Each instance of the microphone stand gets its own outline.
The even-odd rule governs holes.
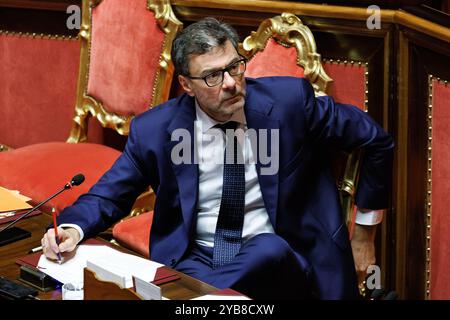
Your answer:
[[[73,187],[69,182],[63,188],[45,200],[38,204],[38,205],[31,209],[23,215],[22,215],[17,219],[8,224],[7,226],[0,230],[0,246],[2,246],[31,236],[30,232],[23,229],[16,227],[10,228],[15,224],[35,211],[41,207],[49,201],[64,191]]]

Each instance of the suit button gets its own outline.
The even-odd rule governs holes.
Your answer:
[[[176,259],[172,259],[171,262],[171,266],[175,266],[176,262],[177,263]]]

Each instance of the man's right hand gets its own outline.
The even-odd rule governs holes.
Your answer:
[[[74,250],[80,240],[80,235],[78,231],[74,228],[69,228],[63,229],[58,226],[59,246],[56,242],[55,233],[55,229],[51,228],[46,232],[41,240],[43,251],[46,257],[52,260],[57,260],[57,253],[70,252]]]

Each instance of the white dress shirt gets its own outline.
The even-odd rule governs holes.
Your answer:
[[[223,164],[225,145],[225,132],[213,126],[219,123],[208,116],[200,107],[196,104],[196,120],[194,128],[196,137],[197,157],[199,164],[199,187],[197,213],[198,211],[195,241],[199,244],[204,246],[213,247],[214,241],[214,236],[220,208],[223,182]],[[236,134],[239,144],[243,146],[245,173],[245,198],[244,221],[242,235],[244,242],[256,235],[262,233],[274,233],[262,196],[255,165],[252,160],[253,156],[250,144],[250,138],[244,135],[244,131],[247,129],[245,115],[242,109],[231,117],[230,121],[235,121],[239,123]]]

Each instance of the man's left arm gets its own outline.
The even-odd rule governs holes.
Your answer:
[[[329,97],[320,97],[315,99],[311,97],[306,107],[311,125],[313,136],[324,142],[330,141],[339,145],[344,150],[351,151],[359,148],[364,149],[360,170],[355,202],[359,209],[352,239],[352,248],[356,269],[360,278],[364,279],[366,271],[368,266],[375,263],[375,247],[374,242],[377,226],[382,220],[382,210],[388,207],[392,173],[393,141],[392,137],[387,133],[369,116],[364,112],[353,106],[337,104]]]
[[[354,106],[335,103],[333,99],[327,96],[314,98],[313,93],[308,92],[305,108],[308,124],[310,138],[315,142],[321,143],[325,146],[332,144],[342,150],[349,152],[359,149],[363,150],[360,168],[358,185],[355,200],[358,207],[374,210],[386,209],[388,207],[392,173],[392,162],[394,142],[391,136],[375,121],[366,113]]]

